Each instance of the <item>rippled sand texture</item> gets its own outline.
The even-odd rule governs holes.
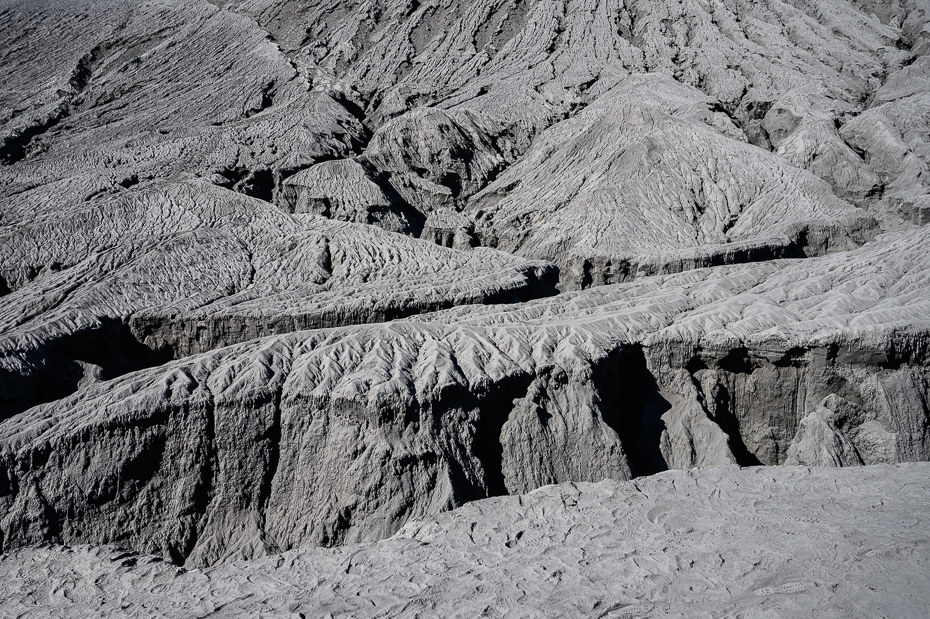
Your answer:
[[[519,497],[503,497],[476,502],[443,515],[410,522],[395,536],[380,542],[291,552],[272,558],[188,571],[151,557],[107,547],[52,547],[17,550],[0,561],[1,600],[8,616],[40,617],[125,616],[137,613],[170,617],[209,616],[404,617],[742,617],[920,617],[930,603],[930,541],[927,532],[930,504],[928,464],[911,464],[836,470],[788,467],[745,469],[730,467],[668,472],[633,482],[574,483],[545,487]]]

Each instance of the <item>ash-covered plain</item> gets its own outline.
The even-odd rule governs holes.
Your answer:
[[[410,521],[394,537],[378,542],[301,550],[249,562],[235,562],[205,569],[185,570],[160,559],[107,546],[49,546],[17,550],[0,560],[1,599],[7,616],[42,617],[132,616],[191,617],[725,617],[923,617],[930,602],[930,537],[927,532],[930,515],[930,465],[923,463],[835,470],[794,467],[741,469],[731,466],[665,473],[629,482],[570,483],[544,487],[521,496],[486,499],[438,516]]]

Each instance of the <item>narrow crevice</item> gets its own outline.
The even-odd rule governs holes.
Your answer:
[[[250,118],[257,115],[274,106],[274,98],[276,94],[277,86],[274,81],[269,81],[264,84],[260,90],[259,95],[260,98],[258,104],[247,110],[244,115],[244,118]]]
[[[501,439],[503,428],[513,410],[515,401],[526,397],[529,387],[533,380],[531,375],[523,374],[507,378],[494,384],[484,395],[476,395],[479,401],[479,418],[473,446],[473,453],[480,462],[486,478],[486,492],[483,496],[469,497],[469,500],[508,495],[503,468],[503,445]]]
[[[238,160],[215,171],[220,181],[213,180],[219,186],[273,204],[287,213],[294,213],[294,199],[285,188],[285,181],[300,172],[320,164],[344,158],[333,153],[314,157],[312,161],[291,166],[260,167],[241,165]],[[357,157],[367,148],[372,136],[372,131],[361,107],[342,93],[333,91],[327,94],[344,108],[363,126],[360,134],[347,133],[349,152],[345,158]],[[259,113],[274,103],[272,100],[263,100],[262,109],[248,113],[246,117]],[[263,96],[272,96],[265,92],[270,88],[266,85]]]
[[[206,404],[205,417],[205,426],[200,441],[200,445],[204,450],[202,457],[198,481],[193,497],[193,502],[189,515],[191,519],[188,535],[176,556],[171,556],[172,562],[182,567],[194,550],[209,518],[210,506],[215,497],[216,477],[219,466],[219,450],[216,433],[216,404],[212,399]]]
[[[557,295],[558,270],[552,265],[528,268],[524,271],[525,285],[482,293],[472,298],[435,298],[403,305],[383,304],[346,313],[335,308],[305,313],[292,313],[277,319],[236,319],[229,316],[205,317],[151,316],[130,318],[129,325],[137,342],[162,342],[159,354],[169,354],[171,358],[179,358],[258,338],[306,330],[381,323],[466,305],[506,305]]]
[[[738,223],[738,217],[733,217],[724,225],[722,229],[722,233],[729,238],[728,234],[731,229]],[[740,204],[740,211],[742,211],[744,207]]]
[[[103,45],[97,45],[88,53],[83,56],[78,62],[69,81],[71,87],[73,92],[73,99],[78,103],[82,94],[90,84],[97,64],[104,47]],[[115,43],[106,46],[108,50],[113,47]]]
[[[618,33],[620,37],[629,43],[633,48],[639,48],[635,42],[636,36],[637,16],[633,10],[624,2],[619,10],[617,22],[618,22]]]
[[[750,375],[760,366],[750,356],[748,349],[744,347],[738,347],[728,352],[716,362],[716,367],[726,372],[733,374],[739,374]]]
[[[274,173],[266,168],[254,169],[238,166],[221,168],[217,173],[225,181],[218,184],[220,186],[242,194],[268,202],[272,202],[276,193],[277,185]]]
[[[572,263],[562,266],[559,288],[563,290],[586,289],[593,287],[629,282],[643,277],[678,273],[702,268],[812,257],[821,255],[826,252],[809,244],[807,229],[800,229],[789,243],[780,242],[724,246],[715,252],[636,258],[597,256],[578,258]]]
[[[363,153],[367,146],[374,129],[371,120],[367,115],[365,111],[366,105],[364,101],[358,102],[347,96],[343,91],[333,90],[328,92],[329,96],[344,108],[362,125],[366,132],[365,136],[362,143],[355,147],[356,154]]]
[[[212,318],[165,316],[131,316],[125,321],[115,318],[102,318],[99,326],[48,341],[31,355],[29,374],[24,374],[0,368],[0,420],[11,417],[37,405],[61,399],[72,394],[89,381],[109,380],[131,372],[162,365],[172,360],[262,337],[315,329],[381,323],[465,305],[502,305],[520,303],[557,294],[558,270],[552,266],[531,266],[524,271],[525,285],[482,293],[472,298],[438,298],[405,305],[386,304],[363,311],[345,313],[334,309],[302,314],[290,314],[275,320],[264,319],[240,320],[226,316]]]
[[[669,466],[661,450],[662,438],[665,426],[662,416],[671,408],[671,404],[662,396],[659,385],[649,370],[643,347],[637,344],[617,347],[602,361],[595,366],[592,381],[598,388],[604,422],[616,432],[619,437],[633,477],[649,475],[668,470]]]
[[[50,131],[62,121],[71,115],[73,105],[81,104],[84,93],[90,84],[93,76],[93,72],[103,48],[98,45],[80,59],[75,67],[69,80],[71,91],[58,105],[54,112],[45,118],[36,121],[24,128],[16,131],[4,138],[0,146],[0,165],[12,165],[26,158],[35,147],[36,139]]]
[[[781,464],[804,408],[807,395],[812,351],[806,348],[792,348],[776,358],[755,352],[745,347],[738,347],[725,351],[711,351],[698,348],[684,365],[690,376],[700,404],[708,417],[727,435],[730,449],[737,463],[742,466],[756,466],[764,464]],[[754,406],[747,398],[747,389],[764,390],[768,381],[775,381],[780,387],[775,400],[768,402],[771,410],[761,415],[752,412]],[[756,447],[754,453],[747,445],[743,423],[749,419],[755,419]],[[820,389],[846,392],[829,373],[820,378]],[[768,423],[769,433],[763,438],[759,433],[763,423]],[[829,351],[824,351],[823,356],[827,360]]]
[[[274,410],[272,423],[262,439],[268,441],[268,459],[267,466],[259,487],[258,498],[258,509],[263,521],[265,517],[280,459],[281,433],[281,418],[282,414],[281,405],[283,386],[280,386],[274,390],[272,397]]]
[[[729,390],[724,385],[719,385],[714,400],[715,415],[707,415],[727,436],[730,449],[738,465],[743,466],[758,466],[762,464],[756,455],[750,452],[743,440],[739,420],[733,408],[733,403]],[[707,398],[700,390],[700,383],[692,376],[695,386],[700,394]]]
[[[750,360],[748,350],[743,347],[730,351],[718,360],[705,359],[700,348],[685,365],[701,404],[708,418],[716,424],[728,436],[728,445],[739,466],[757,466],[761,464],[757,456],[749,451],[743,440],[738,417],[729,388],[720,381],[716,382],[714,391],[705,394],[699,373],[713,370],[708,367],[710,365],[732,374],[750,375],[756,366]]]
[[[15,131],[10,135],[4,138],[0,146],[0,165],[12,165],[22,160],[28,155],[30,146],[34,139],[46,133],[70,114],[67,105],[61,105],[54,115],[34,123],[23,129]]]
[[[363,155],[354,159],[364,170],[369,178],[381,191],[387,197],[392,211],[403,221],[407,224],[404,233],[415,238],[420,238],[426,221],[426,215],[407,201],[399,192],[392,181],[393,172],[381,170]],[[368,224],[377,226],[377,222],[371,217],[376,213],[370,211]]]

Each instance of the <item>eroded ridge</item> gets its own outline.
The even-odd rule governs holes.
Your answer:
[[[6,296],[0,314],[0,379],[3,385],[0,410],[6,416],[73,391],[78,385],[110,378],[132,370],[262,336],[312,328],[385,321],[417,313],[472,303],[514,302],[548,294],[556,280],[556,269],[545,262],[520,259],[494,250],[460,252],[371,227],[339,222],[310,215],[291,217],[271,204],[201,182],[159,184],[16,231],[0,251],[10,265],[59,264],[71,259],[75,264],[52,269]]]
[[[390,323],[305,332],[256,340],[83,388],[68,398],[29,410],[0,425],[8,492],[0,502],[5,549],[46,540],[124,544],[196,566],[312,544],[342,543],[384,537],[410,519],[493,494],[526,492],[542,485],[571,480],[625,479],[662,470],[728,463],[841,465],[921,460],[929,457],[927,352],[930,234],[922,230],[886,236],[857,250],[814,259],[703,269],[511,306],[459,308]]]

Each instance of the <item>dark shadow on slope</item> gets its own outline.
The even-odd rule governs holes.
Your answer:
[[[670,403],[662,397],[657,382],[648,369],[642,345],[630,345],[617,348],[595,367],[593,379],[600,397],[604,420],[619,436],[634,476],[650,475],[669,469],[668,465],[661,451],[661,441],[665,426],[662,416],[671,408]]]
[[[16,415],[34,406],[66,397],[77,391],[82,383],[112,379],[131,372],[164,364],[169,361],[267,336],[307,330],[386,322],[463,305],[500,304],[519,303],[556,294],[557,269],[534,267],[526,270],[525,285],[480,295],[470,299],[438,298],[410,304],[384,304],[366,311],[346,312],[338,307],[313,313],[285,315],[278,319],[257,319],[229,328],[230,317],[222,316],[210,319],[163,316],[131,317],[126,324],[115,318],[103,318],[98,328],[67,335],[47,342],[25,355],[20,372],[0,368],[0,420]],[[145,345],[144,341],[161,343],[158,349]]]
[[[12,134],[4,139],[0,145],[0,165],[12,165],[27,157],[30,145],[35,138],[49,131],[68,115],[68,107],[62,106],[58,113]]]
[[[37,350],[31,351],[23,359],[25,366],[22,372],[0,369],[0,420],[7,419],[32,407],[66,397],[78,390],[82,382],[110,380],[127,373],[163,364],[172,359],[172,351],[151,349],[137,340],[128,327],[115,319],[104,319],[100,327],[76,333],[48,342]]]
[[[116,319],[105,319],[100,328],[76,334],[65,338],[55,345],[56,352],[62,355],[100,368],[99,380],[108,380],[136,370],[163,364],[173,359],[171,350],[155,350],[143,344],[137,340],[127,325]]]
[[[670,274],[711,267],[811,257],[825,253],[818,248],[809,246],[806,230],[800,230],[795,238],[787,243],[779,241],[723,246],[713,253],[689,255],[685,253],[678,255],[661,255],[641,257],[621,257],[599,256],[579,257],[565,269],[560,286],[567,289],[587,289],[592,287],[629,282],[644,277]]]
[[[696,355],[684,366],[689,374],[706,411],[710,409],[714,414],[708,413],[708,418],[718,425],[728,438],[728,445],[739,466],[758,466],[762,464],[756,455],[747,448],[742,436],[739,419],[730,389],[724,381],[718,381],[716,388],[712,393],[705,393],[698,373],[709,371],[707,363],[701,356],[699,348]],[[731,350],[720,358],[709,362],[717,369],[730,375],[750,375],[759,367],[745,347],[739,347]]]
[[[514,407],[514,401],[525,397],[533,378],[527,374],[508,378],[492,386],[488,393],[480,399],[479,408],[480,414],[474,442],[473,452],[481,463],[485,473],[487,486],[485,496],[474,497],[469,500],[510,494],[506,487],[503,469],[503,446],[501,440],[501,433]]]

